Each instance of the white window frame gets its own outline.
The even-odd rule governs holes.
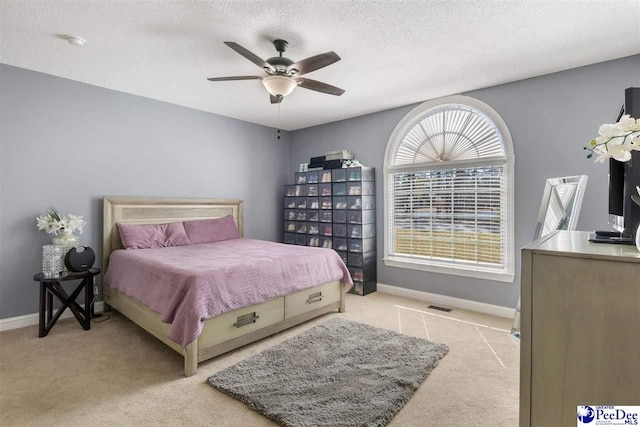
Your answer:
[[[391,135],[386,148],[384,163],[384,230],[385,236],[384,255],[383,259],[386,266],[421,270],[447,274],[513,283],[514,277],[514,171],[515,159],[511,135],[505,122],[495,110],[485,103],[477,99],[461,95],[455,95],[424,102],[409,112],[398,124]],[[506,207],[505,229],[507,234],[505,239],[504,268],[500,269],[461,265],[451,262],[428,259],[419,259],[390,255],[390,249],[393,244],[389,228],[389,221],[393,207],[393,190],[390,185],[391,178],[395,172],[411,169],[435,169],[435,167],[406,166],[390,167],[393,156],[407,133],[433,109],[452,104],[471,107],[481,112],[493,123],[500,134],[504,145],[505,156],[498,161],[504,166]],[[487,164],[488,158],[483,158],[477,160],[452,162],[451,169],[465,165],[471,166]]]

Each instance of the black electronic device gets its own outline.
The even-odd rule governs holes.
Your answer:
[[[640,152],[634,150],[631,161],[625,162],[620,162],[610,158],[609,171],[609,206],[610,222],[613,227],[622,232],[623,236],[630,237],[634,235],[636,230],[640,224],[640,207],[631,200],[631,196],[636,194],[636,186],[640,184],[640,167],[636,166],[640,163]],[[618,121],[623,114],[627,114],[635,118],[640,118],[640,88],[626,88],[624,106],[618,115]]]
[[[594,234],[590,234],[588,241],[595,243],[607,243],[616,244],[631,245],[635,245],[635,238],[621,237],[607,236]]]
[[[310,160],[310,164],[316,164],[320,163],[321,164],[326,160],[326,156],[322,155],[324,156],[311,157]]]
[[[324,169],[325,157],[326,156],[319,156],[317,157],[311,157],[310,160],[308,167],[309,170],[319,170]]]
[[[343,162],[342,160],[337,159],[335,160],[329,160],[324,162],[324,169],[338,169],[342,168]]]
[[[80,246],[70,249],[65,256],[65,264],[68,270],[75,272],[81,272],[89,270],[93,265],[95,261],[95,253],[90,247],[86,246]]]
[[[605,238],[618,237],[616,238],[622,237],[622,233],[617,231],[599,230],[595,230],[595,235],[600,238]]]

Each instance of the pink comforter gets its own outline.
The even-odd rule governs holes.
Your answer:
[[[288,245],[265,241],[241,238],[219,242],[172,247],[130,250],[116,250],[111,254],[105,280],[111,286],[136,299],[153,310],[163,315],[162,322],[171,323],[168,338],[185,347],[200,335],[205,320],[225,312],[274,299],[303,289],[338,280],[348,284],[353,284],[350,275],[340,256],[330,249]]]

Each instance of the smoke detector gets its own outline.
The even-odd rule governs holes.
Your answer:
[[[82,46],[84,45],[86,41],[82,38],[77,36],[69,35],[64,38],[68,41],[68,42],[70,45],[77,46]]]

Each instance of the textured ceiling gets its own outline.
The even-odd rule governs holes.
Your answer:
[[[403,1],[289,1],[56,1],[0,0],[0,62],[269,126],[291,130],[339,120],[435,98],[640,53],[640,0],[598,1]],[[278,37],[290,41],[286,56],[295,61],[333,49],[343,60],[306,76],[347,90],[341,98],[298,88],[279,106],[270,104],[268,94],[259,80],[208,83],[206,77],[263,74],[262,70],[224,45],[222,41],[234,41],[265,59],[276,54],[270,42]],[[70,46],[61,37],[68,33],[87,39],[85,47]]]

